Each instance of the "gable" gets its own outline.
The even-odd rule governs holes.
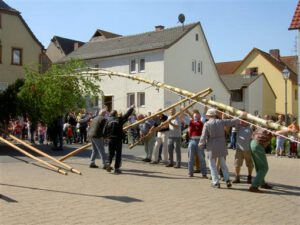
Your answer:
[[[72,58],[90,59],[108,57],[141,52],[154,50],[159,49],[165,49],[170,47],[199,23],[192,23],[194,24],[186,25],[183,30],[182,26],[178,26],[160,31],[149,32],[135,35],[118,37],[107,39],[101,41],[89,42],[66,57],[61,61],[66,61]]]
[[[272,68],[276,70],[277,72],[281,73],[284,68],[287,67],[290,71],[290,79],[293,83],[297,83],[297,75],[294,71],[294,70],[289,67],[290,66],[286,64],[282,61],[284,60],[278,60],[274,58],[269,54],[259,49],[255,48],[253,50],[248,53],[248,54],[234,70],[233,73],[237,74],[242,73],[243,69],[244,71],[248,65],[252,63],[256,59],[260,56],[263,58],[264,58],[263,62],[268,62],[268,64],[272,66]],[[251,66],[253,67],[254,66],[258,67],[259,71],[257,72],[262,73],[266,73],[266,71],[260,71],[261,69],[259,65],[252,64]]]

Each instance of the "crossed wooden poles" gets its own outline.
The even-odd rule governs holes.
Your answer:
[[[132,127],[138,126],[140,124],[150,119],[155,117],[160,114],[169,110],[189,100],[190,98],[186,98],[182,100],[150,116],[138,121],[135,123],[130,125],[123,128],[123,130],[126,130]],[[88,144],[87,144],[60,158],[59,161],[63,161],[85,150],[91,146],[92,144],[90,143]],[[192,99],[198,100],[208,95],[212,92],[212,89],[208,88],[204,90],[191,96],[191,100]],[[130,148],[132,148],[142,141],[145,138],[141,139],[137,142],[130,146]],[[195,104],[197,102],[193,102],[193,103],[187,106],[184,110],[188,109],[189,108]],[[169,119],[162,124],[164,125],[168,124],[171,120],[172,119]],[[180,111],[179,113],[176,113],[176,115],[174,118],[179,115]]]
[[[63,169],[66,169],[74,173],[81,175],[81,172],[64,163],[53,157],[45,153],[23,141],[13,135],[10,134],[4,130],[0,128],[0,131],[5,134],[9,137],[28,148],[33,151],[53,161],[60,166],[61,167],[59,167],[41,159],[33,155],[21,148],[0,136],[0,141],[8,145],[18,151],[22,153],[32,159],[43,164],[57,172],[64,175],[67,175],[67,172]]]

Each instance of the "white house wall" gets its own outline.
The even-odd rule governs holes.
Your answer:
[[[254,115],[257,113],[259,114],[257,115],[262,115],[263,111],[263,76],[261,76],[255,80],[252,84],[248,86],[248,94],[249,92],[248,99],[248,111],[249,113]]]
[[[113,76],[111,80],[109,77],[103,77],[101,84],[101,88],[103,91],[105,96],[113,96],[113,108],[118,110],[125,111],[127,107],[127,93],[135,93],[135,102],[137,106],[137,92],[145,92],[145,106],[137,107],[136,110],[139,113],[143,113],[152,112],[156,111],[163,106],[164,98],[164,90],[159,90],[159,92],[153,87],[148,84],[140,83],[139,85],[137,82],[124,78],[114,77]],[[99,59],[89,60],[88,64],[93,67],[98,66],[103,69],[130,74],[129,69],[129,64],[132,59],[136,59],[136,67],[138,72],[138,64],[139,59],[144,58],[145,60],[145,72],[139,72],[132,75],[138,75],[147,79],[154,80],[163,81],[163,73],[164,69],[163,58],[163,50],[157,51],[138,53],[129,55],[114,57],[103,59]],[[100,108],[102,103],[100,101]]]
[[[213,92],[211,96],[214,96],[216,101],[229,105],[230,103],[230,95],[218,75],[214,62],[212,58],[203,33],[199,26],[196,27],[184,36],[184,37],[171,47],[165,51],[165,83],[194,92],[198,92],[207,88],[212,88]],[[175,102],[180,97],[166,91],[165,100],[165,106]],[[192,62],[196,60],[197,68],[196,72],[192,72]],[[198,72],[198,63],[202,63],[202,74]],[[195,38],[198,33],[198,42]]]
[[[261,78],[263,79],[263,99],[264,99],[262,115],[275,115],[276,111],[276,97],[268,82],[265,77]]]

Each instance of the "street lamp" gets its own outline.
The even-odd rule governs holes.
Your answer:
[[[285,81],[285,125],[286,127],[288,122],[287,117],[287,80],[288,80],[290,75],[290,71],[286,68],[288,67],[285,67],[282,72],[283,77]]]

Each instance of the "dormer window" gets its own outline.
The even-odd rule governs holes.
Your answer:
[[[258,75],[258,67],[254,67],[250,68],[247,68],[246,70],[246,74],[249,75],[253,76]]]

